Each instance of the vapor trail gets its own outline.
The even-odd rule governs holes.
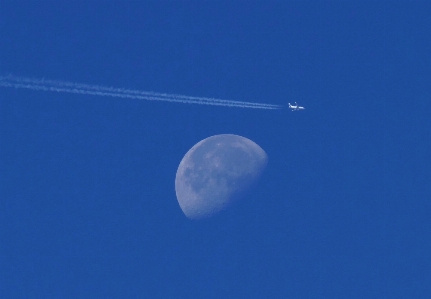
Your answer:
[[[66,93],[92,95],[143,100],[163,101],[190,104],[210,105],[232,107],[262,109],[272,110],[281,108],[281,106],[269,104],[254,103],[250,102],[224,100],[212,98],[187,96],[183,95],[152,92],[119,88],[107,87],[102,86],[51,80],[17,77],[10,75],[8,76],[0,77],[0,86],[21,89],[25,89]]]

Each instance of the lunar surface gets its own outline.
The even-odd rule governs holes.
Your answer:
[[[265,152],[259,145],[248,139],[237,135],[227,134],[222,134],[209,137],[201,141],[192,147],[186,154],[181,161],[176,174],[175,187],[177,199],[182,210],[187,217],[191,219],[198,219],[207,218],[223,210],[231,204],[239,199],[253,184],[259,178],[267,163],[267,156]]]

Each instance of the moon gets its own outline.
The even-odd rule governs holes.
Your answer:
[[[267,164],[267,155],[261,147],[251,140],[241,136],[230,134],[222,134],[209,137],[197,143],[185,154],[178,167],[175,180],[175,188],[177,200],[185,216],[191,219],[199,219],[208,218],[220,212],[242,197],[245,192],[257,181]]]

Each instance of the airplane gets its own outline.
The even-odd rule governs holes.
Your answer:
[[[299,106],[295,101],[295,105],[290,105],[292,104],[288,103],[289,104],[289,108],[291,108],[293,112],[294,111],[299,110],[304,110],[305,108],[301,106]]]

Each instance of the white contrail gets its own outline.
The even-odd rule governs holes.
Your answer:
[[[224,100],[212,98],[200,97],[196,97],[174,94],[169,94],[136,90],[131,90],[120,88],[116,88],[93,85],[59,81],[18,77],[10,75],[8,76],[0,77],[0,86],[16,88],[21,89],[21,88],[34,90],[49,91],[65,93],[81,94],[123,98],[173,102],[189,104],[212,105],[230,107],[262,109],[268,109],[272,110],[277,109],[281,109],[281,106],[269,104],[254,103],[250,102]]]

